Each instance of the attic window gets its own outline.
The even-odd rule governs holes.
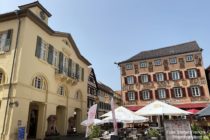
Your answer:
[[[65,39],[62,41],[66,44],[64,45],[70,46],[67,40]]]

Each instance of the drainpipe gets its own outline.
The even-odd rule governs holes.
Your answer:
[[[9,83],[9,87],[8,91],[7,100],[6,108],[4,118],[3,124],[3,128],[1,133],[1,140],[2,140],[2,138],[5,138],[3,136],[5,132],[6,125],[6,121],[10,119],[7,119],[8,113],[9,108],[10,100],[11,97],[10,97],[12,93],[11,94],[12,88],[12,81],[14,73],[14,69],[16,57],[17,47],[18,49],[18,43],[20,31],[20,24],[21,24],[19,16],[18,10],[15,10],[14,12],[16,15],[18,22],[18,27],[17,31],[16,42],[14,52],[12,66],[10,77]]]

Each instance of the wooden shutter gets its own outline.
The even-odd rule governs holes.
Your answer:
[[[136,77],[137,76],[133,76],[134,84],[137,82]]]
[[[41,54],[41,45],[42,41],[41,37],[37,36],[37,40],[36,47],[35,56],[39,58],[40,58]]]
[[[189,78],[187,69],[185,72],[185,78],[188,79]]]
[[[151,99],[155,98],[153,97],[153,93],[152,90],[149,90],[150,98]]]
[[[71,77],[72,67],[72,59],[69,58],[68,61],[68,76]]]
[[[183,79],[183,72],[181,71],[179,71],[180,77],[180,79]]]
[[[165,89],[166,93],[166,98],[170,98],[169,91],[169,89]]]
[[[153,81],[156,82],[157,81],[156,74],[153,74]]]
[[[76,63],[76,78],[79,79],[79,64]]]
[[[147,75],[148,77],[148,82],[151,82],[151,75]]]
[[[126,85],[128,84],[127,81],[127,77],[124,77],[124,81]]]
[[[200,69],[196,69],[197,73],[197,77],[201,77],[201,74]]]
[[[142,75],[138,76],[138,79],[139,83],[142,83],[141,76]]]
[[[158,90],[155,90],[155,98],[158,99],[159,99]]]
[[[174,92],[174,88],[171,88],[171,97],[174,98],[175,98]]]
[[[172,80],[172,73],[170,71],[168,74],[169,80]]]
[[[59,73],[63,73],[63,61],[64,57],[63,59],[63,53],[61,51],[59,54]]]
[[[138,93],[137,92],[133,92],[135,93],[135,100],[138,100]]]
[[[7,31],[7,37],[6,37],[4,51],[7,52],[11,49],[10,48],[12,39],[12,29],[11,29]]]
[[[140,100],[143,100],[143,96],[142,91],[139,91],[139,94]]]
[[[200,89],[201,96],[205,96],[205,94],[204,87],[202,86],[199,87]]]
[[[82,73],[81,80],[84,81],[84,68],[82,68]]]
[[[165,73],[163,73],[164,79],[164,81],[169,80],[167,78],[167,74]]]
[[[128,92],[126,92],[125,95],[125,100],[128,101],[129,101]]]
[[[188,96],[191,97],[192,97],[192,94],[191,87],[189,87],[187,88],[188,92]]]
[[[53,64],[53,53],[54,49],[52,45],[49,45],[48,52],[48,62],[49,64]]]
[[[182,88],[182,91],[183,97],[186,97],[186,92],[185,88]]]

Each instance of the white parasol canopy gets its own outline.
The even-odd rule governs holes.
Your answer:
[[[115,109],[115,115],[117,122],[130,123],[137,123],[149,121],[147,120],[149,119],[141,116],[139,116],[135,114],[133,114],[135,113],[131,111],[122,106],[121,106]],[[111,111],[101,116],[102,117],[107,117],[101,120],[104,122],[112,122],[113,120],[112,116],[112,112]]]
[[[187,115],[191,114],[190,112],[180,109],[176,107],[160,101],[157,100],[149,104],[135,112],[135,114],[145,116],[150,116],[165,115]]]
[[[103,124],[103,121],[99,119],[94,119],[93,125],[98,125]],[[88,120],[84,120],[82,123],[81,121],[81,125],[86,126],[88,126]]]

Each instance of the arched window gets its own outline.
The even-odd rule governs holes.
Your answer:
[[[59,86],[58,90],[58,94],[64,96],[66,95],[66,88],[63,86]]]
[[[40,76],[36,76],[33,80],[33,81],[32,85],[36,88],[39,89],[46,90],[46,82],[44,78]]]
[[[0,70],[0,84],[4,84],[5,82],[5,76],[4,72]]]

